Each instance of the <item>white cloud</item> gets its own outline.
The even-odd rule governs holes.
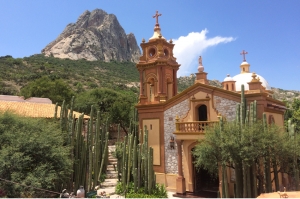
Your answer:
[[[181,64],[180,68],[178,72],[178,77],[181,76],[186,76],[196,72],[197,68],[198,65],[192,64],[194,63],[198,64],[197,63],[198,58],[202,53],[205,49],[209,48],[209,47],[217,45],[221,43],[226,43],[236,40],[232,37],[222,37],[218,36],[211,38],[207,38],[206,35],[209,31],[206,29],[199,32],[192,32],[190,33],[186,36],[181,36],[177,39],[173,39],[173,41],[175,45],[173,52],[175,57],[177,58],[177,63]]]

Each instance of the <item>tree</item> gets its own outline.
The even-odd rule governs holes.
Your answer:
[[[52,80],[48,77],[47,76],[43,76],[43,77],[28,83],[27,85],[22,88],[21,89],[21,96],[22,94],[25,98],[36,97],[40,97],[47,98],[51,99],[53,103],[62,103],[63,100],[70,101],[74,93],[70,87],[61,79],[56,79]]]
[[[127,129],[130,124],[130,119],[132,115],[133,111],[133,107],[136,102],[135,98],[136,94],[131,91],[122,92],[117,90],[114,90],[106,88],[98,88],[79,94],[75,103],[74,109],[80,112],[84,112],[86,115],[90,112],[92,104],[97,110],[100,111],[103,121],[106,121],[107,118],[109,118],[110,122],[114,124],[120,124],[120,126],[127,134]]]
[[[26,118],[23,118],[6,112],[0,114],[0,178],[19,183],[20,184],[14,184],[0,181],[0,185],[5,191],[7,197],[12,197],[16,198],[23,197],[57,197],[57,195],[49,194],[48,192],[42,191],[32,188],[33,187],[57,192],[61,192],[62,184],[67,181],[71,173],[71,162],[69,153],[70,149],[64,145],[65,141],[58,124],[51,120]],[[31,186],[27,187],[21,185]]]
[[[271,163],[271,166],[275,165],[278,169],[278,172],[283,172],[292,173],[290,168],[293,167],[293,157],[299,150],[299,146],[296,150],[295,146],[289,137],[288,133],[283,132],[283,130],[274,125],[267,126],[268,131],[264,131],[264,125],[260,120],[251,125],[245,125],[241,131],[240,125],[235,122],[226,122],[223,127],[218,124],[205,130],[205,137],[203,140],[199,140],[199,144],[197,144],[193,153],[196,158],[196,164],[199,168],[200,166],[217,175],[218,167],[217,162],[221,165],[224,164],[228,167],[235,169],[236,175],[236,180],[237,190],[239,190],[237,197],[244,197],[243,193],[248,190],[243,190],[243,184],[245,183],[246,188],[251,189],[253,181],[251,175],[260,182],[258,184],[263,185],[264,181],[264,171],[260,169],[263,167],[262,160],[269,159]],[[242,173],[245,168],[251,170],[250,174]],[[260,186],[260,192],[264,191]],[[248,182],[242,179],[249,179]],[[255,164],[255,168],[251,167]]]
[[[295,98],[292,103],[288,104],[287,102],[287,107],[289,108],[285,113],[285,119],[287,122],[290,118],[295,127],[295,131],[297,132],[300,132],[300,99],[297,99]],[[287,123],[286,126],[287,128]]]

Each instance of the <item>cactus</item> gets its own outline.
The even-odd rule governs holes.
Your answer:
[[[229,198],[228,191],[228,187],[227,172],[225,163],[222,163],[222,197],[225,198]],[[219,118],[220,134],[220,135],[222,139],[222,134],[224,127],[223,117],[221,117]]]
[[[57,113],[58,107],[58,103],[56,103],[55,108],[54,119],[57,119]]]
[[[297,157],[298,156],[294,155],[294,164],[293,171],[295,179],[295,187],[296,191],[299,191],[300,190],[299,183],[299,171],[297,167]],[[288,120],[288,130],[290,138],[294,143],[294,147],[297,147],[296,136],[295,132],[295,128],[294,124],[291,123],[291,120]]]
[[[256,167],[255,160],[249,160],[249,162],[242,161],[240,162],[238,161],[234,162],[235,166],[236,179],[235,188],[235,193],[236,197],[257,197],[257,193],[256,188],[257,188],[256,181]],[[247,101],[245,97],[244,89],[244,85],[242,85],[241,88],[241,101],[236,107],[236,119],[235,121],[238,126],[239,124],[240,130],[240,139],[242,140],[244,139],[243,134],[245,125],[246,126],[250,126],[256,122],[257,112],[257,105],[256,101],[250,103],[250,106],[248,110],[247,105]]]
[[[124,144],[117,143],[116,147],[118,151],[123,151],[123,156],[118,158],[118,161],[121,161],[122,163],[120,171],[122,177],[121,179],[125,196],[127,191],[128,191],[129,183],[133,182],[134,187],[134,191],[138,190],[142,187],[144,187],[145,193],[149,193],[149,194],[153,193],[153,189],[155,188],[156,183],[155,176],[153,168],[153,149],[148,147],[148,131],[145,125],[143,143],[141,143],[141,131],[139,136],[137,135],[137,131],[133,130],[136,128],[133,123],[132,127],[131,125],[132,131],[128,135],[128,137],[125,137]]]
[[[60,114],[60,127],[62,131],[68,134],[68,139],[66,143],[70,146],[70,155],[73,162],[73,168],[74,174],[71,175],[68,184],[68,189],[75,191],[81,185],[85,186],[86,191],[92,190],[94,186],[96,186],[101,175],[102,171],[106,170],[107,156],[107,150],[108,132],[106,135],[102,132],[100,135],[100,111],[97,112],[96,127],[94,129],[94,109],[92,105],[91,109],[90,118],[88,122],[87,131],[83,134],[84,126],[83,128],[84,118],[83,120],[84,115],[82,113],[76,120],[73,114],[74,101],[74,97],[72,97],[71,106],[67,105],[65,101],[62,104]],[[57,112],[58,106],[56,103],[54,117],[57,119]]]

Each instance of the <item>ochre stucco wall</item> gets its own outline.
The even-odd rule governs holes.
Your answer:
[[[148,131],[148,145],[153,148],[153,164],[156,165],[160,165],[160,133],[159,129],[160,125],[159,119],[144,119],[143,122],[143,126],[145,126],[146,124]]]

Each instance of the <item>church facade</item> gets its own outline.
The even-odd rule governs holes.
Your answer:
[[[147,43],[143,38],[141,45],[143,52],[139,62],[136,66],[140,75],[140,93],[139,102],[136,106],[139,114],[139,125],[144,127],[146,124],[149,134],[149,145],[154,149],[154,167],[156,174],[156,182],[166,185],[167,189],[175,191],[179,194],[184,194],[187,192],[196,192],[209,185],[201,179],[210,174],[205,171],[199,171],[194,168],[192,151],[199,139],[204,139],[205,131],[201,126],[207,126],[218,122],[218,117],[222,116],[228,121],[235,120],[236,106],[241,100],[240,88],[243,83],[245,87],[245,95],[248,103],[257,100],[257,115],[261,117],[265,112],[270,122],[274,122],[278,125],[283,126],[285,106],[283,102],[273,99],[270,87],[264,78],[254,73],[250,73],[250,64],[247,63],[245,57],[246,51],[242,52],[244,59],[240,66],[240,74],[233,77],[227,76],[222,83],[223,88],[219,88],[208,84],[207,74],[204,70],[201,57],[199,57],[199,64],[196,76],[195,84],[178,94],[177,91],[177,72],[180,66],[177,62],[173,54],[174,45],[172,40],[168,41],[162,36],[158,20],[159,13],[156,13],[156,22],[153,35]],[[220,187],[218,178],[208,186],[214,186],[217,191]],[[233,188],[233,183],[230,176],[228,182],[229,187]],[[233,174],[228,171],[229,176]]]

